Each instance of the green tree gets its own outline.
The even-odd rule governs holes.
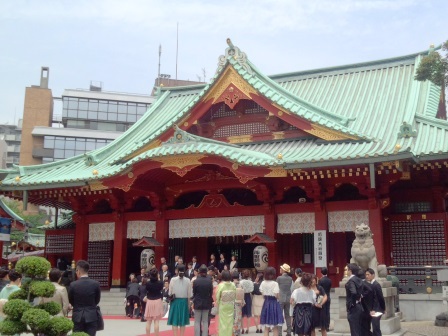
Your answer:
[[[433,50],[426,56],[422,59],[416,71],[415,79],[419,81],[424,81],[428,80],[436,85],[441,87],[442,89],[438,110],[437,117],[439,118],[446,119],[446,113],[445,90],[448,85],[448,40],[442,46],[442,51],[446,53],[443,55],[437,51]]]
[[[3,199],[4,203],[16,214],[28,223],[31,228],[33,228],[40,225],[43,225],[47,216],[45,213],[34,214],[32,215],[27,213],[23,211],[22,204],[23,203],[16,200],[8,199]]]

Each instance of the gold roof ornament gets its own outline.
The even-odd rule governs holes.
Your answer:
[[[279,160],[283,159],[283,154],[281,153],[280,152],[277,156],[277,157]]]
[[[97,174],[98,176],[98,172],[99,173],[97,169],[94,169],[92,172],[92,174],[96,176]]]
[[[16,176],[15,179],[16,182],[20,182],[21,179],[20,176]]]

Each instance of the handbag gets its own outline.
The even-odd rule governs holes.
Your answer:
[[[320,305],[322,304],[324,297],[323,295],[318,295],[316,299],[316,303]]]
[[[96,307],[97,315],[97,331],[101,331],[104,330],[104,322],[101,311],[99,306]]]
[[[218,315],[219,312],[218,307],[219,306],[213,306],[211,309],[211,310],[210,314],[214,316]]]
[[[148,301],[147,296],[144,296],[143,300],[141,301],[146,302]]]
[[[176,297],[175,294],[172,294],[167,297],[167,302],[170,303],[175,300]]]

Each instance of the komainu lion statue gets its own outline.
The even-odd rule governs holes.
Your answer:
[[[377,261],[376,253],[373,241],[373,235],[368,225],[363,223],[356,226],[355,233],[355,239],[352,244],[351,253],[352,258],[351,258],[350,262],[356,264],[361,267],[365,271],[368,267],[374,270],[376,275],[378,274],[377,269],[378,262]]]

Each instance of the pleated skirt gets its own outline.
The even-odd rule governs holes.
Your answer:
[[[156,299],[158,300],[147,300],[146,305],[145,311],[144,315],[147,320],[159,320],[162,318],[163,314],[163,304],[161,299]]]
[[[174,326],[185,326],[190,324],[189,318],[189,314],[188,299],[186,298],[175,298],[170,304],[170,308],[169,313],[168,320],[167,324]]]
[[[263,327],[268,327],[272,328],[283,324],[284,322],[283,314],[280,306],[277,300],[274,296],[264,296],[264,301],[261,313],[260,320],[260,325]]]

